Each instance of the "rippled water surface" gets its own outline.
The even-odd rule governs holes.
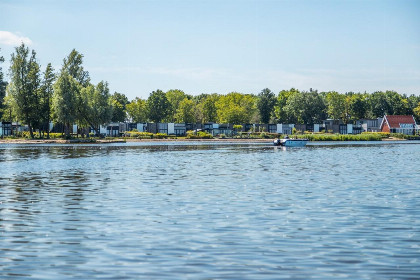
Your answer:
[[[420,279],[420,146],[417,142],[331,145],[313,144],[307,147],[283,150],[262,144],[164,143],[155,144],[147,143],[109,145],[0,145],[0,279],[277,279]]]

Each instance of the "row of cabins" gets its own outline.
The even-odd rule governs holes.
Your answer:
[[[227,136],[231,136],[238,133],[263,132],[285,134],[292,134],[294,127],[297,131],[306,132],[326,132],[344,134],[359,134],[363,132],[380,132],[401,133],[409,135],[418,135],[420,131],[420,126],[416,122],[413,116],[389,115],[385,115],[384,118],[359,120],[352,124],[344,124],[337,120],[326,120],[321,124],[243,124],[241,129],[235,129],[233,124],[202,123],[112,123],[108,125],[100,127],[100,133],[107,136],[117,137],[122,135],[125,131],[131,131],[135,129],[140,132],[159,133],[170,135],[185,136],[188,131],[204,131],[214,136],[223,134]],[[25,127],[18,124],[20,123],[0,122],[0,136],[7,136],[12,135],[14,131],[25,131]],[[59,125],[54,126],[51,122],[50,127],[50,131],[55,132],[62,132],[63,128]],[[80,133],[77,125],[73,125],[73,134]]]

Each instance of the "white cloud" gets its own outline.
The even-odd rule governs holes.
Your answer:
[[[27,45],[31,45],[32,43],[32,41],[27,37],[21,36],[8,31],[0,31],[0,44],[7,45],[16,46],[21,44],[22,42],[26,44]]]

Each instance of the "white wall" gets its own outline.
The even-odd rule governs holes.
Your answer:
[[[168,123],[168,135],[173,134],[175,134],[175,124],[173,123]]]
[[[137,123],[137,128],[138,132],[144,132],[144,124],[142,123]]]
[[[320,132],[320,124],[314,124],[314,132]]]
[[[353,134],[353,124],[347,124],[347,134]]]
[[[283,132],[283,124],[277,124],[277,131],[276,132],[280,134],[284,133]]]

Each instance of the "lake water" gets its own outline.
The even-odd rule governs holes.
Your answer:
[[[109,145],[22,145],[0,144],[0,279],[284,279],[420,279],[420,146],[418,141],[399,143],[313,143],[305,148],[284,149],[256,143],[133,143]]]

